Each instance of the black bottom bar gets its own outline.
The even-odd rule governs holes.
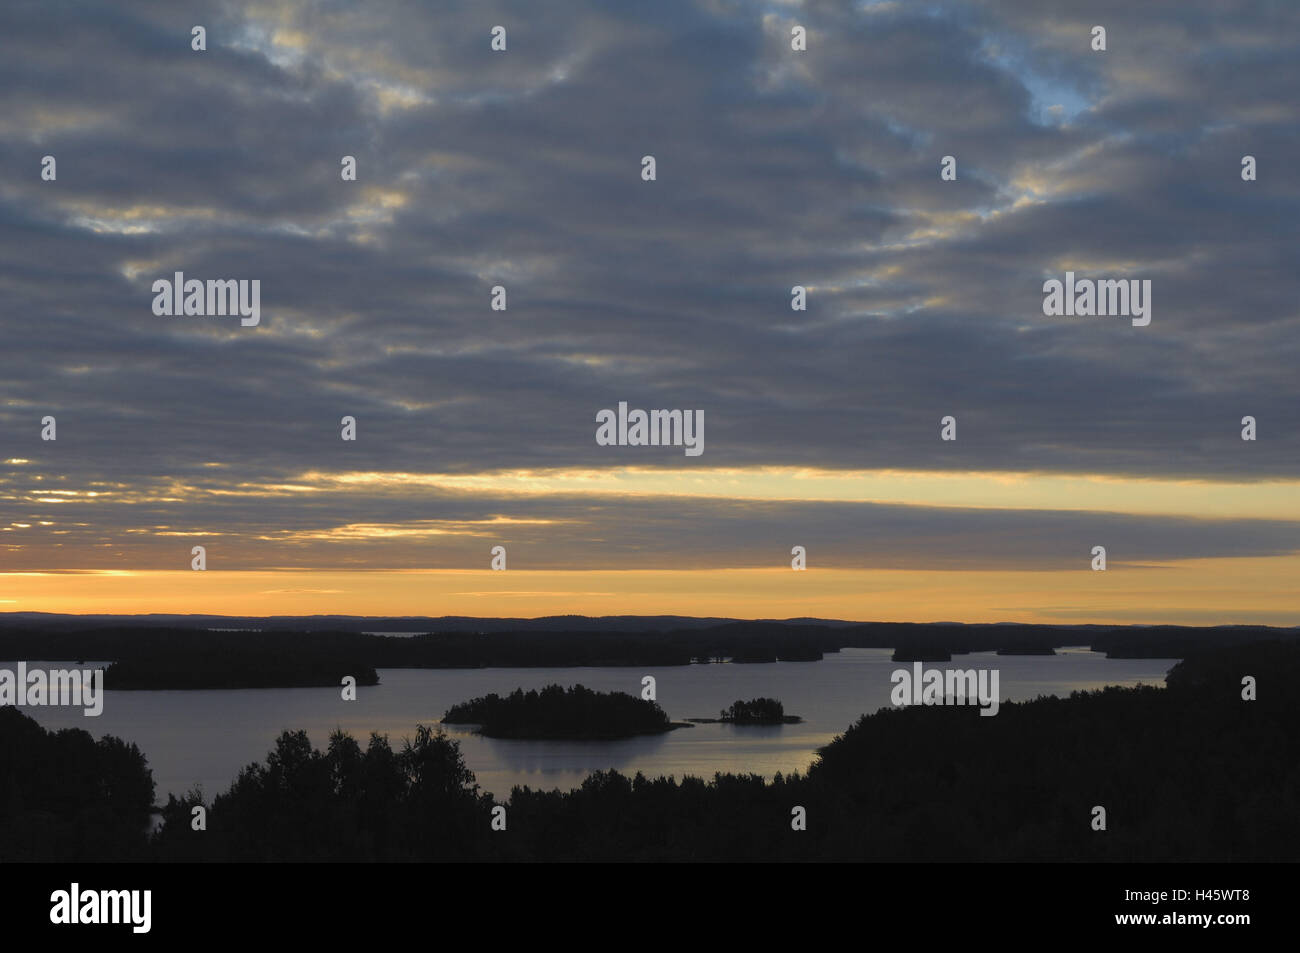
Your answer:
[[[917,929],[916,940],[965,941],[1138,935],[1186,940],[1192,933],[1228,942],[1260,927],[1281,929],[1295,869],[1290,865],[815,865],[797,867],[769,865],[567,865],[560,869],[523,865],[13,865],[5,865],[1,907],[7,940],[35,934],[72,941],[117,937],[128,943],[181,939],[376,940],[389,930],[426,932],[433,944],[458,936],[498,942],[513,933],[537,941],[549,934],[567,935],[577,944],[585,937],[653,937],[673,945],[686,938],[682,930],[762,935],[783,924],[810,938],[832,925],[847,926],[865,941]],[[97,916],[103,891],[150,891],[148,932],[134,932],[131,911],[140,926],[144,907],[125,906],[125,894],[108,897],[105,918],[118,906],[121,924],[51,923],[51,912],[67,918],[75,882],[85,913]]]

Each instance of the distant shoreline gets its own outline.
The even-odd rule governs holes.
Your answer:
[[[107,689],[161,690],[337,686],[349,674],[361,685],[377,683],[376,669],[623,667],[651,669],[724,661],[735,665],[817,660],[846,648],[890,649],[896,662],[950,662],[955,656],[979,652],[1034,656],[1054,655],[1057,649],[1085,645],[1108,658],[1183,658],[1195,651],[1225,648],[1260,639],[1298,640],[1300,630],[1252,626],[1181,627],[1175,626],[1106,627],[1026,625],[730,622],[700,624],[703,620],[619,617],[603,630],[599,619],[566,619],[574,628],[552,629],[551,624],[500,629],[494,627],[510,620],[470,620],[486,629],[464,629],[400,637],[334,629],[312,630],[211,631],[206,625],[101,624],[71,623],[67,617],[15,620],[12,615],[0,619],[0,659],[70,661],[93,658],[115,663],[106,680]],[[675,629],[635,628],[667,620],[681,625]]]

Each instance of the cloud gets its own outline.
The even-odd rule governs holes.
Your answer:
[[[567,498],[523,508],[485,493],[433,515],[397,506],[371,490],[238,504],[167,491],[214,474],[228,486],[286,482],[307,470],[477,473],[506,467],[607,467],[628,463],[594,442],[594,412],[628,399],[634,407],[703,408],[708,419],[707,466],[1017,470],[1245,480],[1293,476],[1299,461],[1296,136],[1300,12],[1292,4],[10,4],[0,11],[0,478],[90,487],[98,481],[157,494],[135,507],[58,506],[74,527],[62,549],[101,564],[131,528],[232,533],[246,547],[260,526],[273,557],[334,560],[310,534],[385,521],[481,520],[506,514],[563,521],[513,530],[548,559],[762,563],[792,536],[817,540],[833,559],[944,561],[938,515],[862,509],[774,506],[752,524],[725,500],[689,505],[693,524],[666,505]],[[1153,279],[1153,323],[1043,317],[1041,282],[1065,270]],[[153,316],[152,279],[181,272],[262,281],[262,323]],[[1163,527],[1130,552],[1278,552],[1288,528],[1255,525]],[[1050,536],[1005,515],[962,517],[953,559],[976,560],[989,532],[1006,559],[1053,558]],[[24,545],[22,564],[76,563],[61,553],[52,531]],[[346,559],[417,560],[390,538],[381,551],[351,541]],[[956,444],[938,440],[938,418],[952,413],[961,428]],[[789,24],[809,26],[809,52],[790,52]],[[638,455],[637,465],[680,467],[681,454]],[[1105,23],[1110,49],[1087,49],[1092,23]],[[490,26],[508,27],[509,51],[489,51]],[[39,441],[39,418],[58,417],[59,440]],[[509,310],[488,309],[490,287],[508,286]],[[208,52],[189,46],[192,21],[208,27]],[[809,288],[809,311],[792,313],[789,288]],[[641,155],[658,158],[658,182],[639,180]],[[1260,440],[1239,440],[1240,417],[1260,420]],[[939,158],[957,157],[957,182],[939,181]],[[357,417],[360,439],[338,440],[339,419]],[[39,179],[40,156],[56,155],[59,179]],[[342,155],[356,155],[358,182],[341,182]],[[1240,157],[1255,154],[1259,181],[1244,183]],[[1042,525],[1097,535],[1046,513]]]

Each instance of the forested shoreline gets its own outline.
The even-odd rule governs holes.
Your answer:
[[[359,685],[376,684],[381,668],[672,666],[728,661],[737,665],[816,660],[845,648],[893,649],[895,661],[945,661],[963,653],[1050,654],[1060,647],[1084,644],[1113,658],[1182,658],[1188,653],[1270,639],[1300,641],[1300,630],[1252,626],[1087,628],[1031,625],[810,624],[741,622],[646,631],[555,630],[453,631],[401,637],[336,630],[231,632],[157,625],[78,628],[62,621],[58,625],[29,623],[0,627],[0,659],[113,662],[105,678],[109,689],[240,688],[338,684],[345,674],[355,677]]]
[[[0,709],[0,860],[296,861],[815,860],[910,861],[1294,861],[1300,858],[1300,695],[1300,648],[1293,643],[1265,642],[1194,654],[1170,670],[1165,687],[1114,688],[1002,705],[997,718],[982,718],[973,707],[915,706],[866,714],[823,749],[805,772],[772,778],[721,773],[712,779],[625,777],[613,771],[593,773],[575,792],[517,789],[500,798],[481,790],[454,740],[426,725],[397,745],[376,734],[363,743],[338,731],[318,750],[303,731],[285,731],[264,761],[247,766],[228,790],[208,799],[198,792],[167,801],[158,833],[144,833],[154,783],[136,747],[111,737],[97,742],[79,728],[48,733],[14,708]],[[195,807],[203,809],[206,830],[194,830]],[[1106,829],[1095,829],[1097,807],[1105,809]],[[794,829],[800,811],[807,829]]]

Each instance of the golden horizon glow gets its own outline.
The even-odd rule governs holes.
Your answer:
[[[619,532],[620,515],[530,513],[528,503],[553,498],[635,502],[658,499],[780,503],[860,503],[918,507],[1091,512],[1204,520],[1300,520],[1300,481],[1233,482],[1030,472],[861,470],[779,467],[674,469],[569,467],[454,473],[309,470],[272,481],[229,484],[171,477],[139,486],[96,480],[84,485],[19,469],[0,480],[0,499],[21,505],[0,529],[0,556],[17,572],[0,572],[0,611],[145,614],[518,616],[659,614],[779,618],[811,616],[857,620],[1296,624],[1300,554],[1172,560],[1158,567],[1116,563],[1106,573],[1021,566],[987,570],[977,554],[966,566],[929,569],[774,569],[691,567],[694,551],[653,548],[635,555],[646,568],[540,569],[352,569],[351,565],[425,565],[425,538],[506,538],[513,531],[564,527],[567,549],[551,554],[557,565],[580,566],[585,537]],[[320,525],[278,527],[234,522],[189,528],[190,510],[170,507],[136,523],[131,517],[133,504],[200,504],[229,497],[314,501]],[[518,500],[512,507],[491,505],[477,518],[387,520],[338,518],[335,502],[357,494],[425,506],[432,496]],[[239,570],[171,570],[150,538],[227,539],[222,556]],[[94,517],[102,506],[112,507],[112,525],[101,525]],[[140,570],[86,568],[135,562]]]
[[[578,494],[617,498],[684,498],[758,500],[773,502],[839,502],[946,508],[1041,510],[1127,513],[1136,515],[1217,518],[1300,520],[1300,480],[1229,481],[1131,477],[1089,473],[1064,474],[1033,471],[831,470],[808,467],[762,467],[738,468],[570,468],[493,470],[470,473],[383,471],[307,471],[282,481],[213,486],[171,478],[143,487],[97,481],[86,484],[95,490],[50,489],[46,485],[14,493],[13,480],[0,479],[0,498],[12,503],[95,500],[106,503],[187,503],[207,497],[282,497],[363,490],[379,494],[408,494],[422,491],[458,494],[493,494],[522,498]]]
[[[1300,557],[1189,560],[1162,566],[1129,566],[1096,573],[1086,569],[1028,573],[998,570],[963,571],[767,569],[664,571],[638,570],[506,571],[477,570],[333,571],[79,571],[0,573],[0,610],[93,614],[202,614],[248,616],[294,615],[537,617],[551,615],[673,615],[742,618],[791,618],[809,616],[856,621],[955,622],[1028,622],[1070,624],[1300,624]]]

